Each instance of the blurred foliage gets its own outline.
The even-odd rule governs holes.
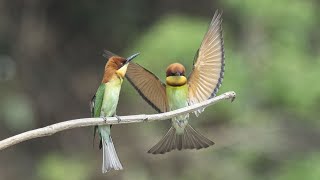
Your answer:
[[[118,2],[114,1],[88,3],[82,0],[77,3],[39,2],[21,4],[7,1],[0,2],[4,10],[0,12],[0,135],[3,138],[24,130],[74,118],[89,116],[88,102],[99,84],[105,61],[100,55],[103,48],[124,56],[137,52],[142,54],[134,61],[155,73],[163,81],[165,75],[164,71],[171,62],[179,62],[184,64],[190,74],[194,56],[206,31],[215,9],[222,9],[226,61],[225,77],[219,94],[233,89],[238,95],[234,103],[223,102],[207,108],[199,118],[191,116],[190,123],[207,137],[217,143],[211,148],[198,151],[171,152],[162,156],[153,156],[145,153],[167,130],[169,122],[114,126],[113,137],[119,157],[125,168],[125,171],[114,171],[105,175],[101,174],[101,152],[91,148],[92,133],[90,128],[73,130],[50,137],[27,142],[0,153],[0,174],[6,179],[61,179],[222,179],[252,180],[259,179],[293,180],[298,179],[318,179],[320,170],[319,148],[320,126],[319,122],[320,86],[318,82],[320,63],[320,37],[318,31],[319,2],[310,0],[304,1],[235,0],[215,1],[147,1],[142,0],[135,3],[128,1]],[[139,96],[129,84],[125,81],[121,94],[119,106],[117,111],[118,115],[149,113],[155,113]],[[12,13],[11,9],[18,9],[20,13]]]
[[[5,122],[8,128],[12,130],[16,130],[20,131],[29,129],[34,128],[34,124],[33,119],[34,119],[34,115],[32,111],[32,105],[30,104],[30,100],[25,96],[20,94],[16,94],[12,95],[8,94],[7,97],[3,98],[3,100],[0,104],[1,109],[0,110],[3,113]]]
[[[38,171],[38,178],[40,179],[53,180],[61,179],[78,180],[84,180],[88,179],[89,174],[90,170],[86,167],[86,163],[81,163],[85,161],[81,161],[82,158],[80,157],[66,158],[58,154],[51,153],[53,154],[49,154],[41,161],[39,163],[37,173]]]
[[[275,179],[279,180],[297,180],[302,179],[315,180],[319,179],[320,175],[320,158],[319,153],[315,153],[310,155],[304,159],[299,159],[289,160],[286,165],[280,170],[280,174],[278,178]]]

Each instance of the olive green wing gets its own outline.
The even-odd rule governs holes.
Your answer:
[[[104,95],[105,89],[105,84],[101,84],[98,88],[96,93],[92,99],[91,102],[91,113],[92,117],[100,117],[101,109]]]
[[[101,109],[104,95],[105,89],[105,84],[101,84],[98,88],[98,89],[96,93],[92,98],[90,104],[90,108],[92,118],[93,117],[100,117]],[[94,131],[93,142],[94,142],[95,137],[98,126],[96,126],[94,127]]]
[[[135,89],[136,89],[143,99],[157,111],[160,112],[166,112],[168,109],[166,93],[165,84],[161,82],[159,78],[149,71],[136,63],[130,62],[127,69],[126,76],[128,80]]]
[[[189,103],[193,104],[201,102],[215,96],[220,86],[221,86],[224,74],[225,59],[224,54],[224,47],[222,31],[222,15],[220,12],[216,11],[207,31],[202,42],[200,47],[195,56],[193,70],[188,79],[189,91]]]

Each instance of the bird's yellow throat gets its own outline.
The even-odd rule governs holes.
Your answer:
[[[172,86],[181,86],[186,84],[187,82],[187,78],[184,76],[169,76],[167,77],[166,78],[166,84]]]
[[[115,72],[122,78],[124,78],[129,64],[126,64],[118,70]]]

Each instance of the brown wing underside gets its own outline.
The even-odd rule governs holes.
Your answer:
[[[224,49],[222,31],[222,20],[220,11],[219,13],[217,10],[209,26],[207,33],[206,33],[199,49],[196,54],[193,70],[188,79],[189,89],[189,96],[190,104],[197,103],[208,99],[215,96],[222,82],[224,74],[224,64],[225,66],[224,57]]]
[[[128,80],[138,92],[142,97],[142,98],[150,104],[153,108],[159,112],[166,112],[168,107],[167,104],[165,86],[159,79],[158,77],[157,77],[152,73],[139,65],[131,62],[128,67],[126,74],[126,76]]]

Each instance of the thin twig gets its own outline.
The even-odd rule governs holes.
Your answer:
[[[176,110],[164,113],[155,114],[147,115],[146,114],[126,116],[118,116],[121,120],[120,123],[116,117],[108,117],[106,121],[102,118],[88,118],[76,119],[62,122],[50,125],[45,127],[32,130],[16,135],[0,141],[0,150],[1,150],[19,143],[32,139],[52,135],[58,132],[74,128],[90,126],[108,124],[121,124],[128,123],[149,122],[159,120],[166,120],[182,114],[189,113],[193,112],[198,109],[201,109],[225,99],[231,99],[232,102],[236,96],[236,92],[230,91],[218,96],[200,103]]]

